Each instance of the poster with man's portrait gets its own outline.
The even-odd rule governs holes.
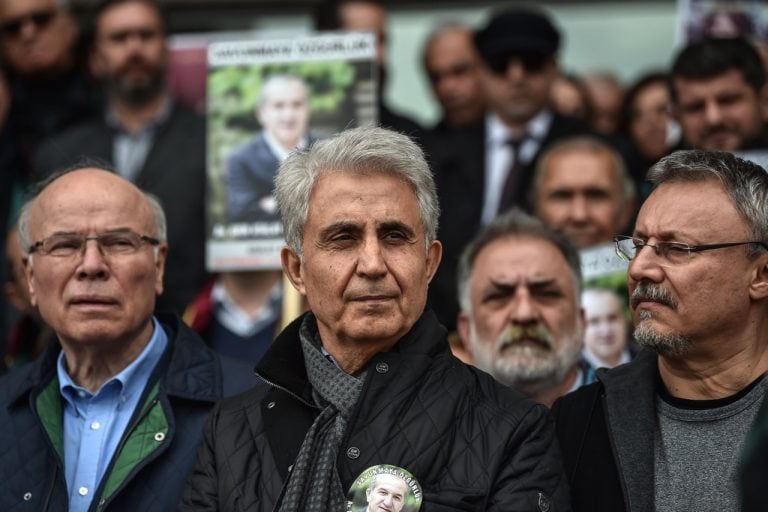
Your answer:
[[[293,151],[307,148],[315,142],[343,129],[376,123],[375,38],[369,33],[334,33],[290,39],[212,43],[208,50],[208,152],[208,227],[207,267],[211,271],[280,269],[280,251],[284,243],[281,222],[274,194],[274,180],[278,167]]]

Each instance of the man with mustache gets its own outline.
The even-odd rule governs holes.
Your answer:
[[[565,236],[543,225],[539,220],[514,209],[493,221],[479,233],[461,255],[458,272],[460,313],[457,321],[459,335],[473,357],[475,364],[501,382],[548,406],[558,397],[591,381],[593,373],[580,359],[584,326],[583,313],[580,306],[581,271],[578,251]]]
[[[670,87],[674,113],[681,125],[684,146],[706,150],[722,150],[727,151],[768,148],[768,135],[766,131],[766,103],[768,92],[766,88],[765,71],[758,53],[748,41],[742,38],[729,39],[708,39],[689,45],[680,52],[672,65]]]
[[[165,512],[175,510],[202,436],[204,421],[217,400],[243,391],[256,384],[249,364],[222,359],[174,315],[153,315],[155,297],[162,292],[167,249],[165,216],[157,200],[114,173],[82,163],[77,167],[52,176],[22,209],[19,222],[24,271],[30,299],[57,338],[34,363],[12,369],[0,383],[0,510],[61,511],[124,511]]]
[[[765,377],[768,365],[768,174],[760,167],[726,152],[680,151],[662,159],[649,170],[648,177],[654,189],[640,210],[632,237],[617,237],[617,253],[629,262],[628,281],[636,341],[645,348],[632,362],[611,370],[597,370],[598,382],[560,399],[554,407],[561,445],[564,449],[575,511],[716,510],[740,510],[736,473],[744,440],[756,417],[768,389]]]
[[[104,83],[107,101],[101,116],[86,123],[74,127],[49,140],[36,154],[34,165],[40,179],[58,169],[71,165],[83,156],[96,157],[108,163],[140,188],[156,195],[167,209],[169,242],[173,250],[169,253],[166,275],[166,292],[158,301],[158,309],[181,312],[203,286],[206,276],[204,265],[205,221],[205,125],[203,119],[175,102],[169,95],[166,80],[168,53],[166,42],[166,22],[159,4],[152,0],[101,0],[96,7],[94,17],[94,40],[90,55],[92,73]]]
[[[471,509],[489,511],[568,509],[556,446],[545,408],[496,383],[490,376],[458,361],[450,352],[446,332],[431,311],[425,311],[427,287],[439,263],[442,247],[436,236],[439,209],[434,181],[421,149],[407,136],[381,128],[350,129],[288,156],[277,173],[275,188],[287,245],[281,252],[283,268],[294,287],[305,297],[310,310],[282,331],[257,366],[256,373],[267,385],[228,401],[223,401],[205,430],[205,440],[182,501],[181,511],[320,512],[346,510],[348,492],[369,469],[384,464],[403,469],[421,485],[423,510]]]

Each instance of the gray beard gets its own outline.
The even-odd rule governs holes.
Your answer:
[[[641,321],[634,331],[634,337],[639,345],[650,349],[665,357],[680,357],[689,353],[693,345],[692,339],[680,334],[668,334],[664,335],[654,330],[641,320],[652,318],[651,314],[645,311],[639,313]]]
[[[580,335],[578,331],[566,334],[558,350],[551,352],[538,348],[527,346],[512,346],[507,348],[500,354],[494,348],[494,344],[484,344],[478,338],[473,324],[470,334],[473,339],[470,345],[475,364],[480,369],[489,373],[499,382],[529,397],[534,397],[540,393],[555,388],[561,384],[576,365],[580,357],[582,347],[578,340]]]

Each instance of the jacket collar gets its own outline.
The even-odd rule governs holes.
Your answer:
[[[623,484],[629,510],[654,510],[654,439],[656,423],[655,389],[658,355],[649,350],[642,350],[631,362],[611,370],[600,369],[597,373],[598,379],[604,384],[607,420],[619,471]]]
[[[174,315],[157,314],[160,325],[166,330],[169,342],[164,355],[156,370],[162,377],[161,388],[169,395],[187,399],[213,402],[223,398],[221,367],[217,354],[206,347],[201,339]],[[9,405],[14,405],[33,391],[38,392],[56,375],[56,361],[61,348],[58,342],[51,342],[38,360],[18,369],[17,377],[12,382],[9,392]],[[5,378],[11,378],[12,372]]]
[[[286,327],[275,340],[256,367],[256,374],[268,384],[282,388],[309,404],[313,403],[310,384],[307,377],[304,358],[299,340],[299,329],[304,317],[310,313],[305,313]],[[368,368],[385,359],[399,358],[408,355],[409,364],[428,365],[430,360],[434,355],[447,348],[447,331],[440,325],[432,311],[426,311],[389,352],[377,354],[368,364]],[[417,378],[421,374],[413,371],[412,378]]]

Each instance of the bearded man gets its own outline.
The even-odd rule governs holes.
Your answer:
[[[658,161],[646,175],[655,188],[640,209],[632,237],[616,238],[617,253],[628,261],[628,287],[637,343],[647,348],[626,365],[596,372],[599,381],[557,401],[553,409],[571,486],[573,511],[713,510],[741,510],[737,481],[737,470],[747,435],[765,398],[768,360],[768,175],[761,167],[725,152],[679,151]]]
[[[581,273],[578,251],[566,237],[517,209],[497,218],[484,228],[465,249],[460,260],[458,273],[460,310],[457,326],[460,337],[471,353],[475,364],[501,382],[548,406],[558,397],[591,381],[594,373],[580,358],[584,328],[583,312],[580,306]]]

